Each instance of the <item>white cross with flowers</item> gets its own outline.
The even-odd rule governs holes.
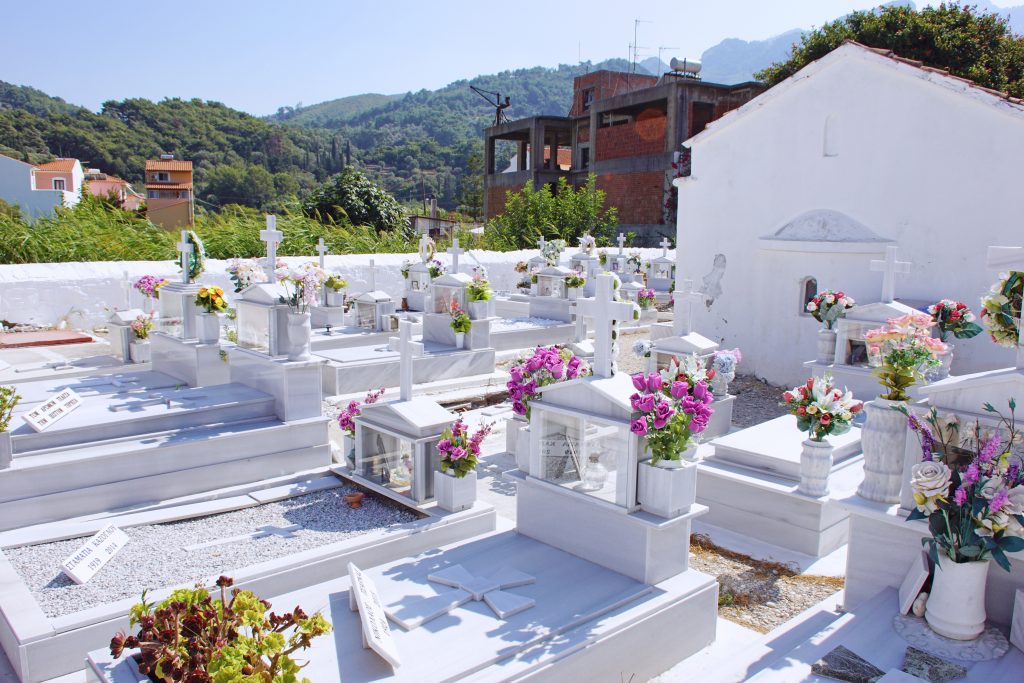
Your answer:
[[[1024,273],[1024,247],[1013,247],[989,246],[987,256],[987,267],[992,270]],[[1017,321],[1018,329],[1018,338],[1016,350],[1016,370],[1024,370],[1024,315]]]
[[[895,298],[895,273],[909,273],[911,268],[911,262],[897,261],[897,247],[891,245],[886,247],[886,255],[884,260],[871,260],[870,265],[870,271],[883,273],[883,279],[881,299],[881,303],[892,303]]]
[[[688,335],[693,331],[692,326],[693,311],[698,301],[703,301],[703,294],[693,290],[693,279],[684,279],[682,290],[674,294],[674,334],[681,337]]]
[[[663,257],[667,258],[667,254],[668,250],[671,246],[671,241],[665,236],[662,241],[659,243],[663,250]]]
[[[621,256],[623,255],[624,246],[626,239],[625,235],[620,232],[617,239],[618,247],[618,255]]]
[[[316,249],[319,255],[319,266],[322,270],[325,269],[325,256],[329,250],[325,243],[324,239],[320,237]]]
[[[541,235],[537,243],[538,245],[538,249],[542,252],[543,252],[546,241],[543,235]]]
[[[190,282],[189,271],[189,265],[190,255],[194,249],[194,245],[188,240],[188,230],[181,230],[181,239],[176,245],[177,251],[180,252],[180,259],[182,274],[182,283],[187,284]]]
[[[422,355],[424,347],[422,343],[411,341],[412,329],[412,323],[408,320],[400,320],[399,325],[400,382],[400,400],[405,401],[412,400],[413,375],[413,355]]]
[[[432,241],[428,234],[424,233],[419,240],[419,255],[423,263],[426,263],[430,257],[430,246]]]
[[[498,618],[505,619],[534,606],[536,602],[531,598],[507,592],[505,589],[528,585],[536,582],[536,578],[518,570],[505,568],[490,576],[480,576],[472,574],[459,563],[427,575],[428,580],[456,589],[435,596],[416,599],[385,607],[387,617],[408,631],[418,627],[434,619],[447,614],[469,601],[483,601]]]
[[[266,215],[266,229],[260,231],[260,237],[266,244],[266,252],[267,254],[264,269],[270,283],[276,282],[276,275],[277,245],[283,240],[283,233],[276,229],[276,215]]]
[[[612,326],[615,321],[633,319],[635,303],[615,300],[615,276],[609,273],[602,273],[597,276],[596,294],[593,299],[577,300],[577,315],[584,315],[593,318],[595,331],[593,375],[603,377],[611,377],[613,361],[612,354],[613,341],[612,336]]]
[[[461,249],[459,244],[459,240],[457,237],[453,239],[452,247],[446,251],[451,255],[452,261],[451,272],[454,274],[458,272],[459,266],[459,256],[465,252],[465,250]]]

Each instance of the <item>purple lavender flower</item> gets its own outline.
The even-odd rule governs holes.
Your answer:
[[[1001,508],[1007,504],[1009,496],[1007,491],[1003,489],[996,494],[989,503],[990,510],[994,512],[999,512]]]
[[[961,486],[956,489],[954,495],[954,499],[957,506],[962,506],[966,503],[967,499],[967,493],[965,489]]]
[[[978,460],[985,463],[991,462],[998,452],[1000,444],[1000,440],[997,434],[993,434],[984,444],[978,457]]]
[[[972,485],[978,482],[980,476],[980,472],[977,463],[971,463],[963,474],[962,477],[962,482],[966,485]]]

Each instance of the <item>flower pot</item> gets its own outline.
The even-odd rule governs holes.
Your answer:
[[[715,398],[717,399],[726,397],[728,394],[729,383],[735,378],[735,372],[726,373],[720,372],[716,372],[714,378],[712,378],[710,387]]]
[[[878,398],[865,404],[867,419],[861,433],[861,443],[864,456],[864,478],[857,491],[860,496],[871,501],[888,504],[899,502],[902,485],[907,418],[900,412],[893,410],[893,406],[905,405],[905,402]]]
[[[518,433],[516,441],[515,458],[517,467],[521,472],[525,473],[529,472],[530,462],[530,424],[527,422],[518,428]]]
[[[359,509],[366,494],[362,492],[352,492],[354,493],[347,494],[343,496],[343,501],[353,509]]]
[[[535,283],[530,285],[529,291],[530,295],[536,296],[537,294],[537,286]]]
[[[573,288],[567,288],[568,298],[570,301],[574,301],[578,299],[579,288],[571,287]]]
[[[643,511],[665,518],[674,518],[688,511],[695,500],[696,490],[696,464],[679,460],[668,461],[660,460],[658,465],[654,465],[649,460],[638,463],[637,499]]]
[[[465,332],[455,332],[455,346],[457,349],[461,349],[465,348]]]
[[[823,328],[819,330],[817,342],[817,362],[823,364],[831,364],[835,362],[836,341],[837,335],[835,330]]]
[[[469,315],[472,320],[480,320],[488,318],[493,315],[493,299],[489,300],[468,302],[467,306]]]
[[[145,363],[151,361],[151,347],[149,342],[144,340],[136,340],[129,343],[129,355],[132,363]]]
[[[472,471],[462,477],[456,477],[451,473],[435,471],[435,497],[440,508],[452,512],[457,512],[472,507],[476,499],[477,473]]]
[[[948,378],[950,373],[954,350],[954,343],[950,341],[946,342],[947,352],[939,356],[940,365],[931,370],[928,374],[930,381],[936,381]]]
[[[337,290],[327,289],[325,299],[327,307],[343,307],[345,295],[343,290]]]
[[[800,479],[798,490],[802,494],[817,498],[829,494],[828,478],[832,468],[833,460],[833,446],[826,441],[816,441],[812,439],[805,439],[803,445],[800,462]]]
[[[218,316],[214,313],[209,313],[201,310],[197,317],[197,338],[200,344],[214,344],[219,341],[220,331],[220,321]]]
[[[985,604],[985,593],[989,564],[988,560],[956,563],[940,550],[938,566],[934,570],[933,582],[925,610],[925,619],[934,632],[946,637],[957,640],[971,640],[978,637],[984,630],[986,617]]]
[[[341,449],[345,460],[344,464],[348,466],[350,470],[355,470],[355,438],[343,432],[341,444],[342,448]]]
[[[286,358],[291,361],[304,361],[312,358],[310,351],[311,331],[310,313],[288,313],[288,331],[289,351]]]

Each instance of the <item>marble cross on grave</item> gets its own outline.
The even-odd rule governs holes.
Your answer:
[[[577,301],[578,315],[590,316],[594,322],[594,350],[593,375],[601,377],[611,377],[613,361],[612,352],[613,343],[612,336],[612,323],[618,320],[633,320],[634,303],[626,301],[615,301],[614,276],[608,272],[597,275],[596,297]]]
[[[423,263],[426,263],[430,257],[430,246],[432,241],[428,234],[424,233],[419,240],[419,255]]]
[[[1024,273],[1024,247],[1011,247],[989,246],[987,256],[987,267],[992,270]],[[1024,372],[1024,313],[1018,321],[1018,341],[1016,351],[1016,369]]]
[[[505,591],[505,589],[536,583],[536,578],[517,570],[504,568],[489,577],[478,576],[470,573],[460,564],[456,564],[428,575],[428,580],[454,589],[432,597],[414,598],[388,606],[385,610],[388,617],[407,631],[414,629],[434,619],[447,614],[469,601],[481,601],[487,604],[498,618],[505,619],[534,606],[536,600]]]
[[[412,329],[412,323],[407,320],[400,320],[399,325],[400,380],[400,400],[405,401],[412,400],[413,374],[413,360],[414,352],[418,355],[422,355],[423,343],[411,341]]]
[[[264,269],[270,283],[275,283],[277,280],[276,275],[277,245],[280,244],[283,238],[283,233],[276,229],[276,215],[266,215],[266,229],[260,231],[260,237],[266,244],[266,250],[267,254]]]
[[[454,238],[452,247],[447,250],[452,258],[452,263],[451,270],[452,274],[458,273],[459,267],[459,256],[466,251],[460,248],[458,237]]]
[[[184,547],[183,549],[187,551],[192,551],[219,545],[272,536],[277,536],[281,538],[292,538],[295,532],[302,529],[301,525],[294,524],[282,527],[278,527],[271,525],[265,525],[257,528],[255,531],[235,536],[218,539]]]
[[[693,279],[686,279],[683,283],[682,290],[674,294],[674,312],[673,329],[675,336],[684,337],[693,332],[692,325],[693,311],[698,302],[702,302],[704,297],[701,292],[693,291]]]
[[[671,246],[671,241],[665,236],[662,241],[659,243],[663,250],[663,257],[667,258],[667,254],[668,250]]]
[[[374,259],[369,259],[369,291],[371,292],[376,291],[375,268],[375,263]]]
[[[321,237],[318,242],[316,249],[319,255],[319,266],[322,270],[325,269],[325,256],[329,251],[328,247],[326,246],[323,238]]]
[[[895,296],[895,273],[909,273],[912,263],[897,260],[897,247],[891,245],[886,247],[886,255],[884,260],[871,260],[869,269],[874,272],[883,272],[883,277],[881,303],[893,303]]]
[[[626,239],[625,235],[620,232],[617,239],[618,247],[618,254],[619,256],[623,255],[624,246]]]
[[[181,230],[181,240],[176,245],[177,251],[180,252],[180,260],[182,272],[182,283],[187,285],[190,281],[189,272],[189,265],[190,255],[195,246],[188,240],[188,230]]]
[[[543,252],[546,242],[546,241],[543,235],[541,235],[538,240],[537,245],[538,243],[538,249],[542,252]]]

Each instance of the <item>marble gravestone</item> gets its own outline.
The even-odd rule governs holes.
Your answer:
[[[113,525],[108,525],[90,539],[81,547],[61,564],[61,570],[77,584],[83,584],[87,582],[115,556],[127,543],[129,539],[126,533]]]

